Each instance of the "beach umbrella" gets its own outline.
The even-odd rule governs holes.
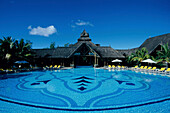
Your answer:
[[[145,59],[147,60],[143,60],[142,62],[151,63],[158,63],[150,59]]]
[[[30,62],[25,61],[17,61],[14,63],[19,64],[26,64]]]
[[[122,60],[116,59],[111,62],[122,62]]]

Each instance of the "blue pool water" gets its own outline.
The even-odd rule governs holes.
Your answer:
[[[159,103],[170,100],[170,77],[163,77],[159,75],[153,75],[138,73],[130,71],[111,71],[102,69],[88,68],[74,68],[74,69],[51,71],[43,71],[29,72],[13,74],[5,75],[8,77],[1,77],[0,84],[0,100],[16,104],[33,107],[48,109],[60,110],[77,111],[90,111],[113,110],[137,107],[142,106]]]

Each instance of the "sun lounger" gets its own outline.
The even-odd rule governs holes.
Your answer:
[[[5,74],[6,72],[4,69],[0,68],[0,74]]]
[[[57,68],[60,69],[61,67],[59,64]]]
[[[49,69],[49,66],[46,66],[42,68],[45,70]],[[33,69],[33,68],[32,67],[32,69]]]
[[[147,66],[144,66],[144,67],[138,70],[139,71],[143,71],[141,72],[147,71]]]
[[[56,65],[54,65],[53,69],[58,69],[58,66]]]
[[[147,70],[153,69],[152,68],[152,67],[148,67]]]
[[[156,71],[156,67],[152,67],[154,68],[147,70],[150,72],[155,72]]]
[[[4,69],[0,68],[0,71],[4,71]]]
[[[139,67],[141,68],[137,68],[137,71],[139,71],[145,67],[143,66]]]
[[[131,68],[135,68],[135,69],[139,67],[137,66]]]
[[[126,69],[126,67],[124,66],[120,67],[123,69]]]
[[[143,66],[142,66],[138,69],[143,69],[145,67]]]
[[[108,65],[108,69],[111,69],[113,67],[110,65]]]
[[[158,70],[158,73],[165,73],[165,68],[160,68],[162,69]]]
[[[146,65],[145,67],[144,67],[139,71],[146,71],[147,67]]]
[[[48,68],[44,67],[42,68],[45,70]]]
[[[142,69],[147,69],[147,66],[146,66]]]
[[[59,66],[56,65],[52,68],[57,68]]]
[[[11,69],[7,69],[6,72],[9,73],[13,73],[15,71]]]
[[[156,67],[154,67],[150,70],[156,70]]]
[[[115,69],[117,67],[114,65],[112,65],[112,69]]]
[[[169,68],[164,72],[168,75],[170,75],[170,68]]]
[[[134,70],[138,69],[138,68],[137,64],[136,66],[129,69],[130,70]]]
[[[121,65],[120,67],[118,64],[117,69],[121,69]]]
[[[149,71],[153,68],[151,67],[149,67],[145,69],[145,71]]]
[[[137,64],[134,68],[138,68]]]

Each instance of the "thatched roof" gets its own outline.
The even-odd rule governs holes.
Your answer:
[[[34,49],[33,51],[35,52],[36,56],[36,58],[68,58],[68,56],[76,49],[72,47],[59,47],[55,49]]]
[[[117,51],[123,55],[131,55],[131,53],[136,53],[134,52],[138,49],[143,49],[141,48],[146,47],[146,48],[148,51],[150,55],[154,50],[155,49],[160,45],[163,45],[168,43],[169,49],[170,47],[170,33],[166,34],[165,34],[149,38],[146,40],[144,42],[140,47],[131,49],[117,50]]]
[[[136,50],[141,48],[146,47],[150,54],[158,45],[162,45],[167,43],[168,42],[170,49],[170,33],[158,36],[152,37],[153,38],[149,38],[138,48],[128,49],[116,50],[108,46],[98,46],[92,42],[91,41],[90,37],[89,39],[89,34],[84,30],[81,34],[79,39],[77,43],[73,44],[69,47],[58,47],[55,49],[36,49],[32,50],[36,53],[36,57],[39,58],[69,58],[73,56],[75,52],[79,50],[81,47],[82,46],[86,46],[94,51],[99,57],[104,58],[125,58],[126,55],[130,55],[131,53],[135,53]]]
[[[118,52],[124,56],[127,56],[133,54],[131,53],[135,53],[135,51],[139,48],[135,48],[131,49],[117,49]]]
[[[82,34],[81,32],[81,37],[79,38],[77,43],[74,44],[69,47],[58,47],[55,49],[34,49],[35,54],[36,52],[36,56],[37,58],[41,57],[44,58],[42,57],[51,58],[69,58],[74,55],[74,53],[83,45],[84,47],[84,45],[93,50],[99,57],[104,58],[124,58],[124,56],[117,51],[112,48],[108,46],[105,47],[101,46],[96,46],[93,42],[92,44],[90,37],[89,39],[89,34],[84,30]]]
[[[145,41],[139,48],[140,49],[144,47],[146,47],[149,53],[153,53],[151,52],[159,45],[163,45],[168,43],[169,49],[170,47],[170,33],[166,34],[165,34],[153,37],[149,38],[146,40]]]
[[[83,42],[79,43],[76,43],[75,47],[74,45],[71,47],[59,47],[55,49],[34,49],[35,54],[36,52],[36,57],[39,58],[39,57],[44,58],[42,57],[47,58],[68,58],[74,55],[75,52],[79,49],[82,44],[86,44],[86,46],[90,47],[92,50],[96,52],[96,55],[97,53],[100,57],[105,58],[124,58],[124,56],[122,55],[117,51],[110,47],[104,47],[92,46],[91,42]]]
[[[89,33],[88,33],[84,30],[80,35],[80,39],[79,37],[78,41],[91,41],[91,39],[89,37]]]
[[[104,58],[124,58],[124,56],[116,50],[110,47],[104,47],[100,46],[102,47],[97,47],[95,50]]]

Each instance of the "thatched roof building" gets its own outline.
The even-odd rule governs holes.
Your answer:
[[[165,34],[153,37],[149,38],[146,40],[144,42],[139,48],[140,49],[144,47],[146,47],[148,51],[150,54],[154,52],[154,50],[159,48],[160,45],[163,45],[168,43],[169,49],[170,47],[170,33],[166,34]]]
[[[87,65],[95,65],[104,66],[110,64],[113,59],[120,59],[124,60],[126,56],[132,54],[130,53],[135,53],[136,50],[141,48],[146,47],[150,54],[154,55],[158,49],[159,51],[161,47],[161,45],[168,43],[170,48],[170,33],[162,35],[149,38],[139,47],[131,49],[117,50],[114,49],[109,46],[100,46],[100,44],[94,44],[89,36],[89,34],[84,30],[80,35],[80,39],[79,37],[77,43],[69,45],[69,47],[58,47],[54,49],[36,49],[32,50],[35,52],[35,61],[37,64],[44,65],[59,64],[65,66]]]
[[[123,55],[131,55],[129,54],[133,53],[138,49],[142,49],[144,47],[148,50],[149,54],[154,55],[155,55],[157,50],[158,52],[161,48],[161,45],[167,44],[167,42],[170,49],[170,33],[166,34],[165,34],[149,38],[146,40],[144,42],[140,47],[135,48],[131,49],[117,50],[119,52]]]
[[[34,49],[35,54],[36,52],[35,58],[37,58],[37,60],[41,59],[45,60],[52,59],[50,60],[54,62],[53,63],[58,60],[61,63],[57,62],[55,62],[63,65],[63,64],[67,63],[68,65],[72,64],[77,65],[96,65],[94,64],[101,65],[107,65],[109,60],[117,58],[121,59],[125,58],[123,55],[116,50],[112,48],[109,46],[101,46],[98,44],[93,44],[95,43],[91,42],[91,38],[89,38],[89,35],[85,30],[81,33],[80,38],[78,38],[78,42],[69,46],[70,47],[58,47],[54,49]],[[85,61],[80,61],[81,60],[87,60]],[[77,59],[79,59],[79,61],[78,61]],[[76,59],[74,58],[78,58]],[[62,60],[62,63],[61,62]],[[43,63],[44,65],[44,62]]]
[[[135,53],[135,51],[139,48],[135,48],[131,49],[118,49],[116,50],[124,56],[127,56],[133,54],[131,53]]]

